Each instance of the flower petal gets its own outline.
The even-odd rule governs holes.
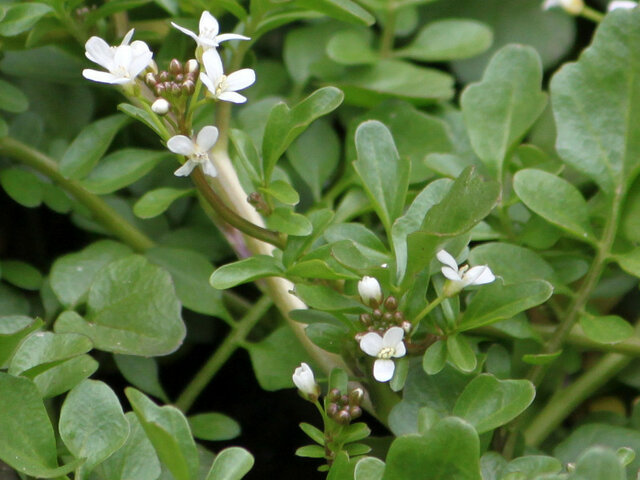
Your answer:
[[[132,38],[135,31],[133,28],[129,30],[122,40],[120,45],[129,45],[131,38]]]
[[[218,44],[225,41],[234,40],[250,40],[250,37],[247,37],[242,35],[230,33],[226,33],[228,34],[223,34],[215,36],[215,42]]]
[[[462,279],[461,278],[457,269],[453,269],[447,266],[441,268],[441,271],[444,276],[448,279],[454,281],[459,281]]]
[[[445,250],[440,250],[437,254],[436,256],[439,261],[452,269],[457,271],[458,269],[458,265],[454,257],[451,255]]]
[[[114,50],[100,37],[92,36],[85,44],[86,53],[85,54],[88,59],[110,71],[113,65]]]
[[[384,334],[382,341],[382,348],[390,347],[395,349],[398,344],[402,342],[404,335],[404,331],[401,327],[395,326],[388,329]]]
[[[218,22],[215,18],[211,13],[207,11],[203,11],[200,18],[199,25],[199,32],[201,37],[205,37],[208,39],[214,39],[218,35],[219,31],[219,26]]]
[[[187,160],[181,167],[177,169],[174,173],[175,176],[189,176],[193,170],[197,165],[197,163],[192,160]]]
[[[193,141],[189,138],[183,135],[177,135],[172,137],[167,141],[167,145],[168,149],[174,153],[186,156],[188,156],[194,153],[194,146]]]
[[[221,94],[216,97],[220,100],[234,103],[238,104],[247,102],[247,98],[242,95],[235,92],[222,92]]]
[[[250,69],[243,69],[232,73],[228,75],[226,84],[227,86],[226,91],[236,91],[241,90],[250,86],[255,82],[256,78],[254,70]]]
[[[206,73],[202,72],[201,71],[199,77],[201,82],[205,85],[210,92],[215,95],[216,87],[214,82]]]
[[[545,1],[542,6],[543,10],[547,10],[551,8],[560,7],[561,5],[561,1],[559,0],[545,0]]]
[[[618,9],[632,9],[638,7],[638,3],[633,1],[621,0],[615,0],[608,4],[607,11],[612,11]]]
[[[204,174],[211,177],[216,177],[217,175],[217,170],[210,159],[208,159],[202,164],[201,164]]]
[[[377,359],[374,363],[373,371],[373,375],[376,380],[380,382],[388,382],[392,378],[394,373],[395,367],[393,360],[385,359]]]
[[[175,28],[179,30],[192,38],[199,44],[200,43],[198,35],[194,32],[178,25],[177,23],[171,22],[171,25]]]
[[[360,348],[368,355],[376,357],[380,351],[382,347],[382,337],[378,334],[374,332],[369,332],[362,337],[360,341]]]
[[[199,147],[202,151],[209,151],[213,146],[216,142],[218,137],[218,128],[209,125],[202,128],[197,136],[196,142]]]
[[[478,266],[474,267],[467,272],[467,276],[471,277],[472,271],[474,274],[471,284],[476,285],[480,285],[490,283],[494,281],[495,277],[491,270],[488,266],[484,265],[485,266]]]
[[[84,69],[82,73],[85,78],[89,80],[101,83],[114,84],[120,84],[122,79],[108,72],[104,72],[91,69]],[[128,83],[129,79],[123,79]]]
[[[116,48],[114,59],[114,65],[115,69],[124,68],[128,74],[129,72],[130,68],[133,57],[133,51],[131,47],[127,45]]]
[[[131,78],[137,77],[141,72],[147,68],[152,59],[153,55],[154,54],[150,51],[137,55],[133,56],[129,69],[129,74]]]
[[[406,347],[404,343],[405,342],[401,342],[396,345],[395,350],[393,357],[398,358],[403,357],[406,353]]]
[[[203,53],[202,60],[204,64],[207,75],[211,78],[214,83],[217,83],[223,74],[223,68],[221,59],[218,53],[215,49],[209,49]]]

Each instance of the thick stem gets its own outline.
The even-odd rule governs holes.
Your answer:
[[[537,447],[569,415],[572,411],[621,370],[630,362],[631,358],[620,354],[612,353],[606,355],[593,367],[585,373],[569,386],[553,395],[545,407],[532,420],[524,431],[525,440],[527,445]]]
[[[4,154],[31,167],[49,178],[65,190],[90,211],[94,219],[114,235],[137,251],[142,252],[154,246],[154,242],[142,232],[133,226],[99,197],[85,190],[79,182],[66,178],[59,172],[58,165],[53,159],[15,139],[5,137],[0,139],[0,153]]]
[[[272,305],[271,299],[267,296],[263,296],[253,305],[240,321],[235,324],[232,330],[190,382],[177,399],[175,403],[176,407],[185,412],[189,410],[197,398],[210,382],[215,375],[240,345],[256,324],[266,313]]]

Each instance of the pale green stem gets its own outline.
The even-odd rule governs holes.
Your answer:
[[[394,42],[396,25],[396,9],[393,1],[389,1],[386,13],[386,16],[381,38],[379,51],[381,57],[385,58],[390,57],[393,51]]]
[[[234,326],[232,330],[190,382],[180,395],[176,401],[175,406],[186,413],[192,406],[196,399],[211,381],[214,376],[243,342],[252,329],[266,313],[273,304],[272,300],[267,296],[262,296]]]
[[[436,307],[446,299],[447,297],[443,295],[440,296],[426,306],[422,311],[418,313],[414,319],[410,322],[413,324],[413,329],[417,328],[421,320],[425,317]]]
[[[580,15],[581,16],[592,21],[596,23],[600,23],[603,19],[604,18],[604,14],[590,7],[586,6],[585,5]]]

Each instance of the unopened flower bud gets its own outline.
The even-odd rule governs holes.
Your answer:
[[[154,89],[156,96],[160,97],[166,93],[166,85],[163,83],[157,83]]]
[[[349,412],[351,419],[355,419],[359,418],[362,414],[362,408],[356,405],[354,405],[349,407]]]
[[[180,74],[183,71],[182,64],[175,58],[170,61],[169,68],[169,72],[174,75]]]
[[[336,388],[334,388],[329,391],[327,397],[330,402],[337,402],[340,398],[341,394],[339,390]]]
[[[188,73],[197,74],[199,70],[199,64],[197,60],[195,59],[191,59],[187,61],[185,65],[184,72]]]
[[[169,75],[167,71],[163,71],[159,73],[158,76],[159,81],[164,82],[168,81],[169,79]]]
[[[397,311],[393,313],[393,318],[395,322],[396,323],[400,325],[405,319],[403,312]]]
[[[165,99],[163,98],[159,98],[154,101],[154,102],[151,107],[152,111],[158,115],[165,115],[170,110],[170,106],[169,102]]]
[[[188,79],[182,83],[182,87],[185,92],[190,95],[194,93],[195,91],[195,84],[193,80]]]
[[[379,282],[374,277],[364,276],[358,283],[357,288],[362,301],[364,304],[369,305],[375,308],[379,305],[382,300],[382,291]]]
[[[405,320],[405,321],[402,322],[400,326],[406,333],[409,333],[411,331],[412,327],[412,326],[411,322]]]
[[[348,404],[349,400],[349,399],[348,395],[344,394],[340,396],[340,402],[343,406],[344,405]]]
[[[333,418],[337,415],[339,408],[337,404],[335,403],[330,403],[327,408],[327,414],[332,418]]]
[[[309,365],[303,362],[300,366],[296,368],[292,377],[294,383],[301,393],[309,400],[314,401],[320,396],[320,387],[315,381],[314,375]]]
[[[150,72],[145,75],[145,83],[149,86],[151,87],[156,85],[157,81],[155,74],[151,72]]]
[[[364,397],[364,391],[362,388],[358,387],[350,391],[349,396],[349,404],[352,405],[359,405]]]
[[[387,297],[387,298],[384,303],[385,309],[391,312],[395,312],[396,311],[398,307],[398,303],[395,297],[391,296]]]
[[[350,413],[349,412],[347,408],[340,410],[334,418],[337,422],[343,425],[345,425],[349,423],[351,419]]]
[[[176,77],[174,79],[175,81],[180,83],[184,81],[184,75],[181,73],[178,74],[174,76]]]
[[[360,322],[364,325],[367,326],[371,324],[372,319],[370,315],[368,314],[361,314],[359,318]]]
[[[382,312],[378,309],[374,309],[372,313],[372,316],[375,321],[378,321],[382,319]]]
[[[385,312],[382,317],[384,322],[388,324],[392,323],[394,319],[394,318],[393,314],[389,312]]]

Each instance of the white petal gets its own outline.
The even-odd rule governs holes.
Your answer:
[[[218,44],[225,41],[234,40],[250,40],[250,37],[243,36],[243,35],[228,33],[229,34],[225,34],[217,35],[215,38],[215,42]]]
[[[194,145],[191,139],[183,135],[177,135],[172,137],[168,140],[167,145],[168,149],[174,153],[186,156],[188,156],[194,153]]]
[[[479,267],[474,267],[469,271],[479,268],[483,269],[473,282],[474,285],[480,285],[490,283],[494,281],[495,277],[491,270],[488,266],[483,266]]]
[[[133,49],[129,46],[128,45],[117,47],[114,57],[114,62],[115,68],[122,67],[128,72],[133,58]]]
[[[440,250],[437,254],[436,256],[439,261],[452,269],[457,271],[458,269],[458,265],[454,257],[451,255],[445,250]]]
[[[135,55],[132,59],[129,69],[129,73],[132,78],[136,77],[144,70],[145,70],[150,63],[152,59],[153,53],[150,51],[139,55]]]
[[[203,53],[202,60],[204,64],[207,75],[216,83],[223,75],[223,68],[221,59],[218,53],[215,49],[210,49]]]
[[[218,35],[219,31],[219,25],[217,20],[207,11],[203,11],[200,18],[199,25],[199,31],[201,37],[205,37],[209,39],[214,39]]]
[[[241,90],[250,86],[255,82],[256,78],[254,70],[250,69],[243,69],[230,74],[227,78],[227,83],[226,81],[228,91],[236,91]]]
[[[561,6],[561,4],[560,0],[545,0],[545,1],[542,6],[543,9],[548,10],[548,9]]]
[[[216,177],[217,175],[217,170],[210,159],[208,159],[201,165],[205,175],[212,177]]]
[[[474,285],[478,279],[485,271],[489,267],[485,266],[475,266],[470,269],[463,275],[462,279],[465,285]]]
[[[108,72],[104,72],[91,69],[84,69],[82,73],[84,77],[89,80],[102,83],[113,84],[121,84],[122,78],[114,76],[114,75]],[[127,84],[130,80],[125,78]]]
[[[222,92],[221,94],[216,97],[220,100],[225,101],[226,101],[238,104],[247,102],[247,98],[242,95],[235,92]]]
[[[609,4],[607,8],[608,11],[612,11],[618,9],[632,9],[637,7],[639,3],[632,1],[620,0],[616,0],[609,3]]]
[[[360,348],[368,355],[376,357],[380,351],[382,347],[382,337],[378,334],[374,332],[369,332],[362,337],[360,341]]]
[[[194,39],[196,42],[200,43],[198,35],[192,31],[180,26],[173,22],[171,22],[171,25],[182,32]]]
[[[218,137],[218,129],[213,126],[204,126],[200,131],[197,136],[196,142],[202,151],[209,151],[213,146],[216,142]]]
[[[441,271],[444,276],[448,279],[454,281],[459,281],[462,279],[461,278],[457,269],[453,269],[447,266],[441,268]]]
[[[210,92],[215,95],[216,87],[214,82],[206,73],[202,72],[201,71],[199,77],[201,82],[205,85]]]
[[[197,165],[197,163],[192,160],[187,160],[181,167],[177,169],[174,173],[175,176],[186,176],[190,175],[193,170]]]
[[[101,38],[93,36],[85,43],[85,54],[88,59],[109,70],[113,67],[113,62],[114,52],[108,44]]]
[[[395,349],[398,344],[402,342],[404,335],[404,330],[400,327],[396,326],[388,329],[385,333],[382,340],[382,348],[390,347]]]
[[[393,357],[398,358],[403,357],[406,353],[406,347],[404,343],[405,342],[401,342],[396,345],[395,350]]]
[[[131,38],[132,38],[135,31],[135,29],[130,29],[132,30],[129,30],[122,40],[120,45],[129,45]]]
[[[392,378],[394,373],[395,367],[393,360],[385,359],[377,359],[374,363],[373,371],[373,375],[376,380],[380,382],[388,382]]]

